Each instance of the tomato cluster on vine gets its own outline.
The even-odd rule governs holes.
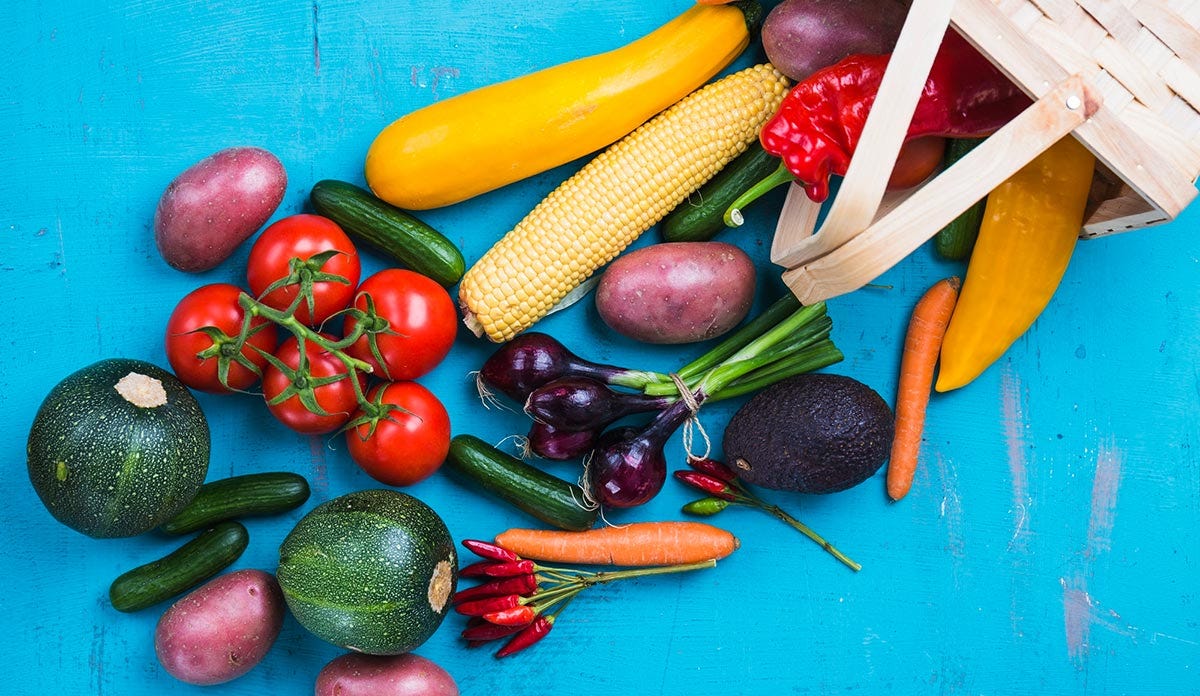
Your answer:
[[[194,289],[177,304],[167,322],[165,344],[168,361],[179,379],[193,389],[216,393],[248,392],[261,381],[261,394],[271,414],[287,427],[304,434],[321,435],[344,432],[350,457],[370,476],[389,485],[410,485],[428,477],[443,463],[450,444],[449,414],[436,396],[415,380],[435,368],[448,354],[458,329],[454,301],[438,282],[412,271],[390,267],[361,280],[361,259],[355,245],[336,223],[319,215],[299,214],[281,219],[263,230],[251,249],[247,263],[246,289],[230,283],[214,283]]]

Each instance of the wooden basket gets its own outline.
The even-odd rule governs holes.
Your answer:
[[[1071,133],[1098,157],[1091,202],[1080,236],[1091,237],[1159,224],[1175,218],[1197,194],[1196,184],[1200,163],[1200,0],[914,0],[875,101],[890,108],[872,110],[841,186],[819,231],[815,231],[820,205],[809,200],[799,185],[791,185],[776,230],[770,258],[785,269],[784,280],[802,302],[814,302],[857,289],[890,268],[1061,137]],[[952,166],[915,189],[885,197],[885,185],[938,48],[928,37],[941,35],[950,24],[1035,100],[1033,105]]]

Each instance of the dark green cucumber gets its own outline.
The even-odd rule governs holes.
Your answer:
[[[756,183],[776,171],[779,166],[779,159],[765,152],[756,139],[746,151],[732,161],[694,194],[669,213],[662,223],[661,234],[665,241],[673,242],[710,240],[726,227],[723,216],[727,208],[743,193]]]
[[[133,612],[152,606],[193,588],[235,562],[247,547],[249,538],[246,528],[239,523],[230,521],[221,523],[207,530],[164,557],[126,572],[114,580],[109,591],[110,600],[114,608],[123,612]]]
[[[975,203],[936,234],[934,243],[935,251],[940,257],[950,260],[964,260],[970,257],[983,218],[986,198]],[[982,138],[949,139],[946,147],[945,168],[949,167],[960,159],[982,142]]]
[[[323,179],[315,184],[310,193],[310,200],[317,213],[334,221],[352,237],[362,241],[397,260],[413,271],[426,275],[446,287],[454,285],[462,276],[465,270],[465,262],[460,250],[440,232],[412,215],[381,200],[365,189],[346,182]]]
[[[311,491],[305,477],[289,472],[270,472],[236,476],[207,483],[202,486],[196,496],[183,510],[158,528],[167,534],[184,534],[208,527],[219,522],[253,516],[264,516],[288,511],[298,507],[308,500]]]
[[[560,479],[499,450],[481,439],[470,435],[458,435],[452,439],[447,462],[452,470],[464,474],[491,493],[540,520],[565,530],[580,531],[591,528],[600,516],[598,507],[588,506],[582,489],[576,484]]]

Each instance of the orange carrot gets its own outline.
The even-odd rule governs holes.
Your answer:
[[[956,276],[938,281],[919,300],[912,313],[905,340],[900,369],[895,412],[895,433],[888,467],[886,484],[888,495],[894,500],[899,500],[907,494],[914,478],[934,373],[943,337],[957,300],[960,281]]]
[[[671,521],[667,522],[644,522],[598,528],[579,532],[554,530],[510,529],[496,536],[495,543],[527,559],[568,563],[626,566],[654,566],[684,564],[724,558],[739,547],[738,539],[725,530],[700,522]]]

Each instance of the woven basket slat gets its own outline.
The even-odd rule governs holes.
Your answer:
[[[1200,31],[1168,6],[1149,0],[1142,0],[1134,6],[1133,11],[1144,26],[1152,32],[1165,44],[1183,60],[1193,65],[1200,65]],[[1196,4],[1196,14],[1200,16],[1200,4]]]
[[[1102,26],[1114,39],[1127,45],[1135,41],[1142,25],[1128,8],[1118,0],[1075,0],[1078,4]]]
[[[1176,94],[1179,100],[1183,102],[1183,109],[1190,107],[1193,112],[1200,111],[1200,74],[1193,70],[1181,60],[1175,59],[1166,64],[1161,72],[1167,84]],[[1168,109],[1179,108],[1177,104],[1168,105]]]
[[[1173,96],[1172,92],[1163,82],[1161,77],[1127,47],[1110,36],[1095,49],[1094,55],[1099,64],[1141,102],[1155,111],[1163,109]]]

